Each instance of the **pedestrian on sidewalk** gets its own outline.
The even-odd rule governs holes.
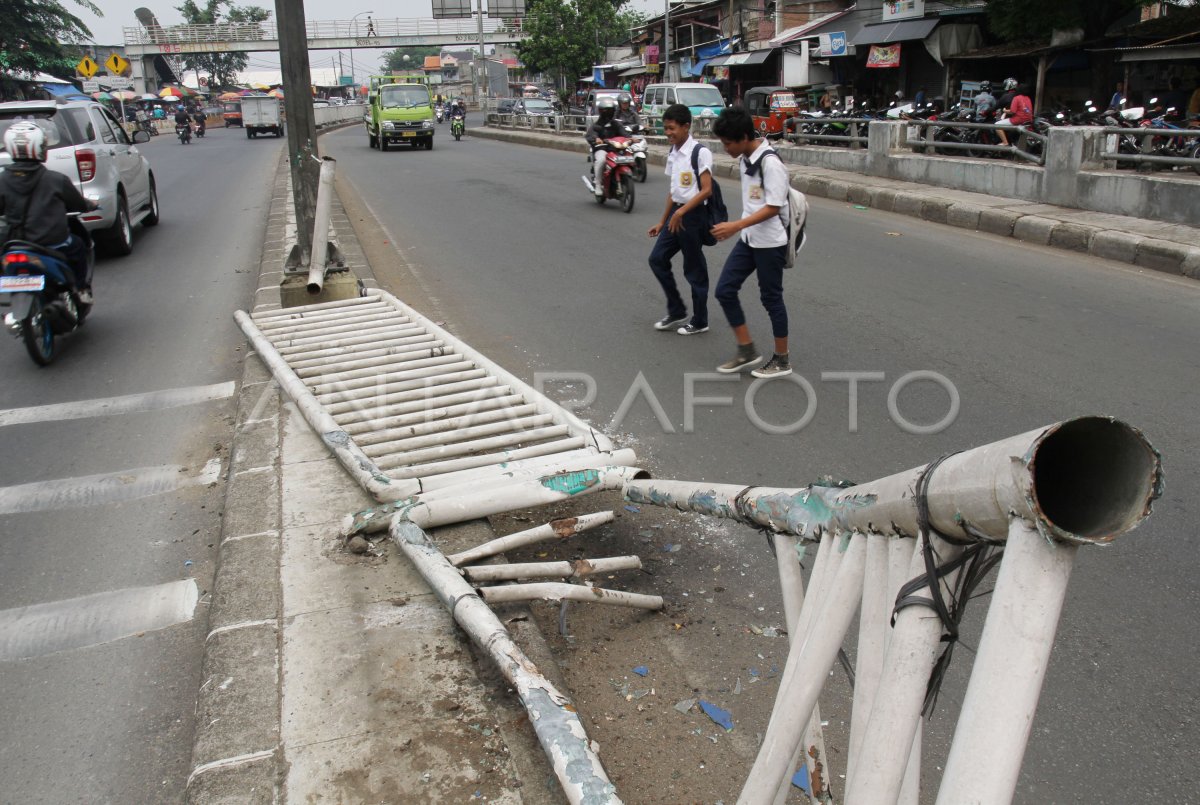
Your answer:
[[[713,133],[720,139],[727,154],[739,160],[743,209],[742,219],[716,225],[711,232],[718,242],[738,234],[738,240],[726,261],[717,284],[715,295],[734,333],[738,349],[733,358],[717,367],[719,373],[734,373],[759,363],[762,358],[751,337],[739,299],[740,289],[751,274],[756,274],[761,302],[770,319],[774,338],[774,355],[765,365],[752,371],[753,376],[763,378],[781,377],[791,374],[788,346],[788,314],[783,298],[783,274],[787,258],[788,235],[784,223],[788,214],[789,177],[783,163],[764,138],[759,138],[752,118],[742,106],[723,110],[713,126]]]
[[[670,177],[670,187],[664,213],[659,223],[648,230],[648,236],[657,239],[648,260],[650,267],[666,295],[667,315],[654,324],[655,329],[662,331],[673,329],[680,335],[700,334],[709,330],[707,306],[709,286],[708,266],[702,250],[707,233],[707,216],[703,206],[712,194],[712,152],[690,136],[691,114],[686,105],[672,104],[663,113],[664,132],[671,146],[667,156],[665,173]],[[692,314],[689,322],[686,305],[679,292],[671,267],[672,258],[680,251],[683,255],[683,276],[691,287]]]

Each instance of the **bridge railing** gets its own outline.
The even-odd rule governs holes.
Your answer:
[[[393,18],[389,19],[357,20],[309,20],[305,22],[308,39],[334,39],[341,38],[364,39],[400,36],[465,35],[478,34],[478,22],[470,19]],[[268,20],[260,23],[226,23],[164,26],[149,29],[142,26],[124,27],[124,39],[126,45],[177,43],[194,43],[278,40],[278,31],[275,21]],[[505,32],[520,33],[523,29],[524,19],[503,20],[492,18],[484,18],[484,34]]]

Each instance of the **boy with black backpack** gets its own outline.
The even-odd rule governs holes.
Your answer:
[[[666,295],[667,315],[653,325],[661,331],[673,329],[681,335],[699,334],[709,330],[707,305],[709,284],[708,269],[702,246],[711,244],[709,213],[706,207],[716,185],[712,178],[712,152],[690,136],[691,112],[685,105],[675,104],[665,110],[662,117],[665,135],[672,146],[667,156],[665,173],[670,177],[670,188],[664,213],[659,223],[648,230],[648,236],[657,239],[648,260],[651,269]],[[689,321],[686,305],[678,290],[671,266],[673,255],[683,252],[683,275],[691,287],[692,313]]]
[[[788,173],[779,156],[757,132],[750,114],[743,107],[734,107],[722,111],[713,127],[713,133],[720,139],[727,154],[740,160],[743,218],[714,226],[712,234],[719,241],[737,235],[738,239],[722,270],[715,294],[735,335],[738,350],[733,358],[717,367],[719,373],[736,373],[763,360],[750,335],[739,299],[739,291],[751,274],[757,274],[760,298],[771,322],[774,339],[774,355],[767,363],[751,372],[753,376],[763,378],[781,377],[791,374],[788,350],[788,314],[783,298],[783,273],[795,248],[791,235],[790,185]],[[802,220],[795,235],[803,237]]]

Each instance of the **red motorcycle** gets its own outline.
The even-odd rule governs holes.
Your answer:
[[[628,137],[614,137],[605,141],[605,164],[602,181],[603,195],[596,195],[592,176],[582,176],[585,184],[600,205],[609,199],[615,199],[620,201],[623,212],[629,213],[633,210],[635,195],[633,173],[636,161],[633,149],[633,140]]]

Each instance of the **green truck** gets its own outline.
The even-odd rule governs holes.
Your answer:
[[[429,87],[422,76],[381,75],[370,77],[368,100],[368,109],[364,117],[370,146],[385,151],[391,146],[402,142],[411,144],[414,148],[422,146],[432,150],[435,127],[433,105]]]

